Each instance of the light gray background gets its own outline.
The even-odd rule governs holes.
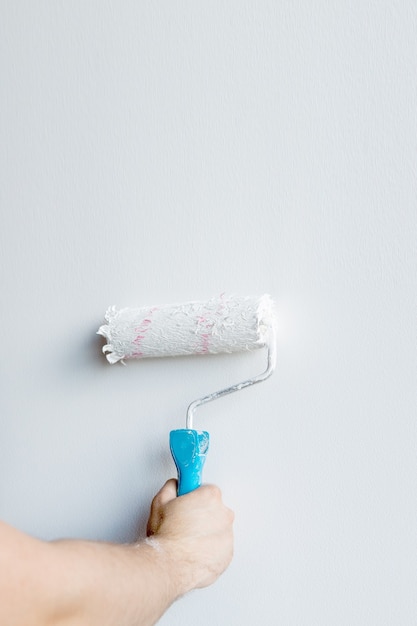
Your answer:
[[[276,299],[280,322],[278,369],[270,381],[201,409],[195,425],[209,430],[213,441],[204,479],[221,485],[225,500],[236,512],[236,555],[231,567],[212,588],[189,595],[171,608],[160,624],[212,626],[268,624],[295,626],[409,625],[416,623],[417,509],[416,477],[417,269],[416,149],[417,145],[417,13],[415,1],[347,0],[332,2],[62,1],[3,0],[0,4],[1,97],[0,101],[1,303],[0,517],[43,539],[64,536],[126,541],[143,531],[151,497],[174,470],[167,446],[169,429],[183,426],[186,405],[195,397],[241,379],[264,366],[262,354],[129,363],[128,367],[108,365],[100,354],[101,340],[94,334],[108,305],[148,305],[209,298],[224,292],[253,295],[268,292]]]

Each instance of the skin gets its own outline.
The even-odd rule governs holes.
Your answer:
[[[227,567],[233,556],[233,513],[223,504],[220,490],[212,485],[206,485],[184,496],[176,497],[177,482],[171,478],[153,499],[147,529],[147,539],[132,544],[124,545],[73,540],[45,542],[30,537],[0,521],[0,624],[11,626],[150,626],[156,623],[171,604],[190,590],[205,587],[213,583]]]

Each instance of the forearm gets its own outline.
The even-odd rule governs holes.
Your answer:
[[[0,624],[19,626],[152,626],[178,597],[192,589],[204,587],[213,583],[229,564],[233,551],[233,514],[222,502],[220,490],[213,486],[204,486],[184,496],[176,498],[177,482],[171,478],[153,499],[147,530],[149,538],[143,542],[130,545],[120,545],[85,541],[65,540],[48,543],[36,540],[0,522]]]
[[[0,623],[22,626],[105,626],[149,626],[155,623],[173,601],[185,591],[180,580],[173,573],[173,565],[164,550],[160,551],[145,543],[134,545],[118,545],[79,541],[40,542],[2,524],[3,545],[8,546],[0,555],[3,575],[0,581]]]
[[[184,592],[180,580],[174,575],[173,566],[165,552],[156,549],[143,542],[135,545],[116,545],[92,542],[60,541],[50,545],[51,550],[52,568],[58,572],[61,580],[57,586],[57,592],[63,624],[71,625],[86,624],[93,626],[149,626],[155,623],[178,596]]]

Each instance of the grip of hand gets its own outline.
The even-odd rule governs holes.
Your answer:
[[[202,480],[202,472],[209,446],[209,433],[205,431],[198,431],[190,429],[178,429],[170,432],[170,447],[172,455],[178,471],[178,496],[183,495],[198,488],[201,484]]]

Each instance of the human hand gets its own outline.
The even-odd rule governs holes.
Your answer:
[[[213,583],[227,567],[232,559],[233,549],[233,512],[223,504],[220,489],[213,485],[205,485],[187,494],[176,497],[177,481],[172,479],[167,481],[153,500],[147,527],[148,543],[166,554],[173,567],[174,575],[178,577],[184,593],[192,589],[205,587]]]

